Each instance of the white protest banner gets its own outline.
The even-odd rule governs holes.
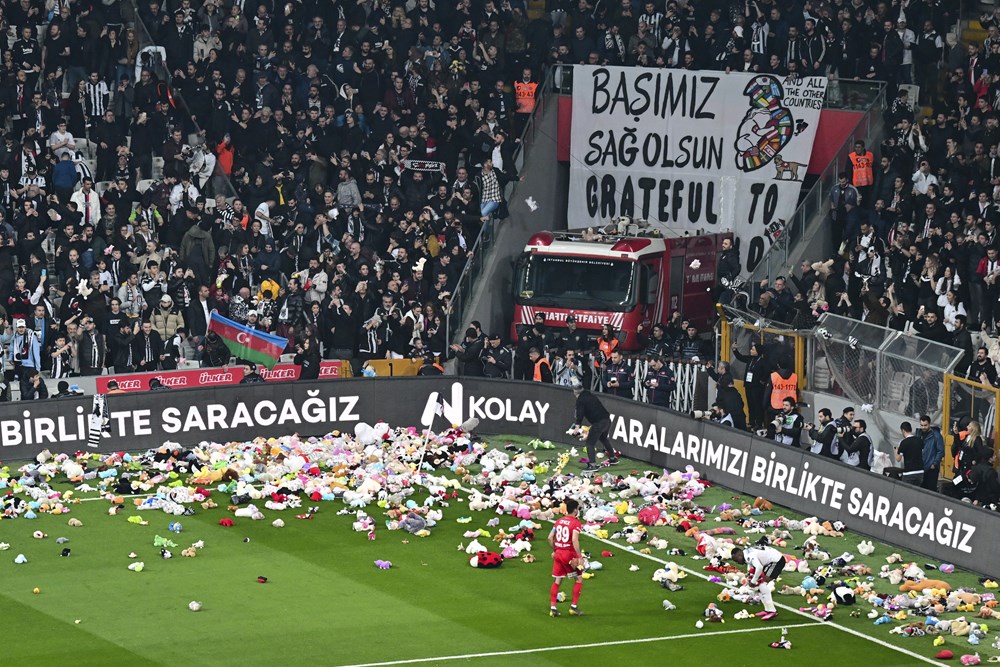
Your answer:
[[[753,270],[796,209],[800,187],[807,168],[828,82],[824,77],[781,78],[774,75],[613,67],[575,66],[571,148],[571,171],[568,218],[571,227],[585,226],[621,215],[648,219],[680,233],[733,231],[741,243],[745,271]]]

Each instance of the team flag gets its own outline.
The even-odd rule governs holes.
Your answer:
[[[272,368],[276,365],[288,342],[286,338],[258,331],[236,322],[213,312],[208,327],[208,331],[213,331],[220,336],[233,355],[239,358]]]

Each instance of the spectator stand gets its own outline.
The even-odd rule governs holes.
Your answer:
[[[473,247],[472,257],[467,261],[459,278],[446,313],[447,345],[462,341],[462,334],[467,323],[466,314],[475,294],[475,285],[489,264],[488,260],[496,242],[495,226],[498,221],[495,213],[491,220],[483,225]],[[536,119],[544,115],[549,93],[554,91],[552,69],[549,69],[535,96],[535,106],[524,127],[514,157],[516,173],[520,173],[524,165],[525,155],[536,135]],[[505,202],[512,202],[516,200],[520,182],[516,180],[508,183],[503,197]]]
[[[797,331],[785,323],[766,318],[757,313],[737,308],[732,305],[718,305],[719,321],[718,352],[717,357],[728,364],[734,380],[734,385],[744,398],[745,405],[749,405],[744,379],[747,365],[733,354],[733,347],[737,348],[743,355],[748,355],[751,343],[759,343],[764,349],[768,367],[773,369],[774,360],[783,359],[793,361],[792,368],[799,380],[799,390],[807,389],[808,385],[805,362],[808,338],[806,332]]]
[[[899,439],[899,423],[926,414],[936,423],[948,413],[946,381],[963,354],[960,349],[897,331],[825,312],[809,338],[807,366],[810,370],[810,390],[816,393],[813,403],[816,408],[829,407],[830,399],[842,398],[857,409],[856,416],[869,422],[868,432],[873,435],[876,447],[884,452],[890,452]]]
[[[949,373],[944,376],[943,389],[945,397],[941,425],[941,429],[945,444],[945,457],[941,467],[941,475],[949,480],[954,477],[952,450],[954,436],[951,431],[951,425],[963,417],[967,417],[980,423],[985,444],[996,454],[1000,445],[1000,421],[996,417],[996,409],[1000,395],[1000,389],[991,385],[969,380]],[[994,455],[994,468],[998,467],[997,457]]]
[[[170,91],[171,101],[179,115],[185,118],[193,126],[194,132],[187,134],[188,144],[193,148],[205,144],[204,133],[195,115],[189,108],[181,91],[173,86],[173,75],[161,58],[154,58],[152,69],[159,79],[166,82]],[[219,163],[216,163],[213,176],[209,179],[204,188],[199,188],[206,199],[205,210],[210,211],[214,206],[213,196],[222,193],[230,204],[237,197],[235,188]],[[125,10],[132,13],[131,19],[137,28],[141,49],[140,54],[148,48],[163,53],[163,48],[154,42],[147,27],[143,21],[140,13],[134,3],[124,3]],[[155,155],[152,160],[153,166],[152,179],[141,181],[137,184],[137,190],[142,193],[163,176],[163,158]]]
[[[833,79],[828,86],[824,109],[838,109],[848,111],[860,111],[858,125],[837,151],[833,160],[826,166],[810,188],[800,195],[799,205],[791,219],[785,222],[785,229],[765,254],[752,273],[751,282],[755,284],[765,279],[772,280],[777,276],[790,274],[789,269],[809,246],[814,246],[811,255],[822,257],[833,256],[837,248],[826,248],[827,239],[821,235],[817,239],[817,231],[826,227],[823,223],[829,220],[829,203],[831,190],[838,183],[838,174],[844,170],[849,161],[848,156],[857,140],[864,140],[868,146],[878,146],[886,130],[884,118],[886,83],[879,81],[860,81]],[[815,239],[820,245],[812,244]]]

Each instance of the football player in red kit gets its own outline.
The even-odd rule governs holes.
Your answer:
[[[574,499],[566,499],[566,515],[556,521],[548,538],[549,543],[553,550],[553,568],[552,573],[554,580],[550,590],[550,616],[555,617],[560,615],[556,605],[560,587],[563,579],[568,577],[574,580],[571,606],[569,611],[570,615],[581,616],[582,612],[577,607],[582,587],[582,574],[584,561],[579,542],[579,535],[582,525],[577,516],[580,504]]]

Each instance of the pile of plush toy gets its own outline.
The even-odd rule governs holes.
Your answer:
[[[440,434],[425,434],[412,427],[392,429],[385,423],[357,425],[353,433],[334,432],[322,437],[301,438],[297,436],[225,443],[202,443],[194,448],[171,444],[141,453],[53,455],[44,450],[35,460],[14,470],[7,467],[0,469],[0,488],[4,493],[3,509],[5,517],[33,518],[43,512],[57,514],[68,512],[79,497],[98,494],[111,502],[111,514],[132,507],[140,511],[159,511],[179,516],[218,506],[216,499],[233,509],[235,518],[264,520],[266,511],[298,510],[306,516],[317,508],[304,505],[337,499],[359,514],[355,527],[361,524],[368,533],[375,529],[374,521],[361,516],[373,503],[387,515],[386,527],[424,537],[442,516],[439,508],[457,496],[458,478],[449,473],[477,463],[487,448],[459,427]],[[73,487],[58,491],[56,483],[68,481]]]
[[[768,517],[773,505],[763,498],[737,505],[700,506],[697,500],[707,485],[690,466],[684,471],[622,475],[600,474],[588,478],[561,474],[562,465],[548,479],[537,481],[531,453],[509,458],[502,451],[488,453],[493,462],[470,481],[483,490],[473,494],[470,508],[522,515],[537,520],[551,519],[557,503],[569,496],[579,500],[586,532],[603,539],[618,540],[646,555],[662,549],[664,555],[685,556],[684,548],[670,548],[666,539],[649,535],[649,526],[669,527],[694,541],[692,558],[707,561],[701,568],[723,587],[716,602],[759,603],[759,594],[747,584],[742,571],[727,563],[734,547],[768,543],[786,554],[785,581],[805,574],[800,585],[779,584],[777,594],[801,598],[798,609],[824,621],[845,610],[853,617],[861,616],[860,604],[870,604],[869,620],[907,638],[929,636],[939,648],[945,635],[964,638],[973,648],[987,638],[990,628],[984,621],[1000,619],[1000,601],[993,595],[998,583],[986,578],[979,580],[984,590],[956,589],[940,576],[954,573],[954,565],[905,563],[899,554],[891,554],[882,565],[861,562],[876,551],[871,541],[860,540],[854,552],[833,553],[823,548],[824,538],[842,538],[847,527],[841,523],[809,518]],[[654,582],[675,591],[686,572],[674,562],[668,562],[653,574]],[[722,620],[722,610],[714,601],[705,611],[706,620]],[[602,568],[600,560],[590,558],[588,575]],[[976,664],[977,654],[962,655],[962,664]],[[775,648],[791,648],[784,637]],[[754,617],[744,609],[735,618]],[[676,609],[674,604],[664,599],[664,609]],[[939,656],[946,659],[951,652],[944,649]],[[1000,650],[1000,636],[991,644]],[[678,544],[691,545],[687,540],[677,540]]]
[[[988,622],[1000,618],[995,582],[983,580],[983,590],[956,589],[941,577],[955,570],[946,563],[932,569],[891,555],[884,564],[863,563],[876,549],[870,541],[859,541],[855,552],[833,553],[823,547],[827,537],[841,537],[847,527],[812,517],[800,521],[773,515],[766,499],[707,507],[698,502],[709,484],[694,469],[613,474],[611,469],[588,477],[567,473],[566,466],[579,453],[574,449],[560,452],[554,460],[540,460],[535,451],[552,448],[551,442],[530,442],[525,451],[513,446],[490,448],[460,427],[438,434],[380,424],[358,424],[353,432],[306,438],[296,436],[184,447],[172,443],[143,453],[53,455],[43,451],[36,460],[16,469],[0,468],[4,517],[31,519],[42,513],[69,513],[80,497],[98,494],[109,501],[109,513],[136,511],[128,520],[143,524],[146,512],[159,511],[178,517],[222,505],[232,511],[219,525],[266,519],[269,513],[291,510],[299,518],[309,519],[323,501],[340,501],[340,513],[353,515],[352,528],[375,540],[379,530],[402,531],[415,537],[428,537],[464,488],[469,511],[493,514],[483,527],[467,531],[459,549],[474,567],[493,568],[512,558],[533,561],[532,544],[547,522],[557,518],[566,497],[579,500],[586,533],[662,559],[652,579],[668,590],[679,590],[686,568],[666,559],[692,555],[711,579],[724,587],[704,619],[721,621],[725,602],[758,603],[759,597],[729,560],[732,548],[766,542],[787,554],[786,581],[803,574],[801,585],[779,585],[777,593],[802,599],[792,606],[826,620],[850,607],[849,615],[860,616],[859,605],[869,603],[871,621],[905,637],[964,637],[973,647],[987,638]],[[612,552],[603,551],[590,557],[585,577],[597,574]],[[283,519],[271,517],[276,529],[284,525]],[[663,527],[678,535],[667,541]],[[468,516],[455,519],[461,524],[473,521]]]

